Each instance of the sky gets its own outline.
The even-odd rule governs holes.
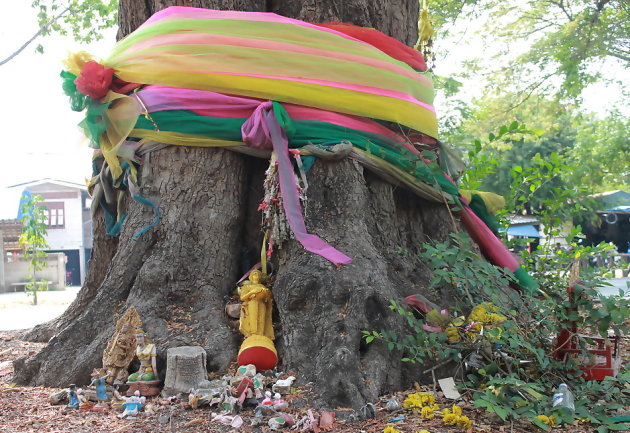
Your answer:
[[[107,40],[88,46],[78,44],[69,37],[46,37],[34,42],[15,58],[0,67],[0,93],[4,99],[0,119],[0,125],[3,132],[0,138],[0,187],[48,177],[81,183],[90,175],[90,162],[91,152],[77,126],[83,115],[71,111],[67,97],[63,94],[59,74],[62,69],[62,60],[66,58],[68,53],[82,49],[103,56],[110,50],[114,43],[115,30],[111,30]],[[14,52],[38,30],[35,14],[28,2],[16,1],[11,4],[11,13],[0,14],[0,58],[4,59]],[[42,43],[46,49],[44,54],[34,53],[38,42]]]
[[[13,206],[7,211],[3,195],[4,187],[43,178],[51,178],[83,184],[91,174],[91,151],[77,126],[83,115],[70,110],[68,98],[63,94],[59,74],[62,69],[62,62],[70,52],[85,50],[99,57],[105,57],[114,45],[116,28],[105,33],[103,41],[88,45],[83,45],[73,41],[71,37],[50,36],[37,40],[16,57],[0,67],[0,93],[3,98],[0,126],[3,133],[0,137],[0,218],[13,218]],[[0,14],[0,59],[4,59],[16,50],[38,30],[35,12],[28,2],[17,1],[11,3],[11,13]],[[478,45],[471,49],[474,39],[474,30],[481,24],[472,22],[460,40],[439,40],[435,42],[438,55],[436,74],[448,76],[458,71],[463,61],[472,54],[478,53]],[[589,100],[589,109],[602,112],[609,104],[609,98],[616,93],[600,85],[587,89],[586,95]],[[463,86],[463,92],[459,97],[466,100],[478,95],[479,84],[472,82]],[[45,46],[45,54],[34,53],[38,42]],[[435,104],[439,116],[442,101],[438,95]]]
[[[15,195],[20,196],[20,192],[8,191],[4,187],[44,178],[51,178],[83,184],[91,175],[91,157],[92,151],[76,125],[82,120],[82,114],[71,111],[68,99],[63,93],[59,75],[63,66],[61,62],[71,52],[83,50],[105,57],[115,42],[115,29],[111,29],[103,41],[89,45],[81,45],[69,37],[51,36],[37,40],[16,57],[0,67],[0,94],[3,100],[0,116],[0,127],[2,131],[0,138],[0,219],[14,218],[17,206]],[[11,4],[11,13],[0,13],[0,59],[6,58],[37,32],[38,28],[34,10],[30,6],[30,2],[16,1]],[[35,53],[37,42],[44,44],[45,54]]]

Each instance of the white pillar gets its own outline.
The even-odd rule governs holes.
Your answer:
[[[0,291],[6,291],[5,286],[5,282],[4,265],[6,258],[6,254],[4,250],[4,246],[3,233],[0,229],[0,252],[2,253],[2,257],[0,259]]]
[[[85,267],[85,249],[83,244],[82,242],[79,248],[80,269],[80,283],[82,287],[85,277],[86,270]]]

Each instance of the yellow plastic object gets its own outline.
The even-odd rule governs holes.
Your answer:
[[[239,351],[237,362],[241,365],[254,364],[258,370],[267,370],[273,368],[277,363],[277,352],[272,341],[275,337],[272,322],[272,292],[261,283],[262,273],[258,270],[254,270],[250,273],[248,283],[239,288],[239,295],[242,303],[239,330],[246,337]]]
[[[276,350],[272,340],[264,336],[255,334],[246,338],[242,344],[238,354],[237,361],[239,365],[245,365],[252,364],[256,366],[257,371],[260,371],[272,369],[276,365],[278,360]]]
[[[273,328],[272,319],[272,292],[260,282],[263,274],[258,270],[253,270],[250,274],[249,279],[249,283],[242,286],[239,290],[239,294],[242,304],[239,331],[247,337],[255,334],[264,336],[270,339],[275,339]]]

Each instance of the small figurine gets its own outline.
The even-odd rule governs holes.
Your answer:
[[[119,388],[120,390],[120,385],[116,384],[114,387],[113,394],[111,402],[111,407],[115,409],[120,409],[126,401],[125,399],[120,393]]]
[[[157,375],[156,360],[156,349],[155,345],[151,343],[147,337],[145,332],[140,329],[136,332],[136,340],[137,344],[136,351],[136,355],[141,364],[138,372],[131,374],[128,379],[128,382],[144,381],[143,382],[159,380]]]
[[[90,410],[94,406],[88,400],[84,393],[83,389],[79,388],[76,392],[77,397],[79,404],[79,409],[84,410]]]
[[[199,404],[200,397],[201,397],[194,388],[191,388],[189,392],[188,401],[189,404],[192,409],[197,409]]]
[[[136,351],[136,355],[140,362],[140,369],[135,373],[129,375],[128,382],[129,388],[126,394],[128,396],[133,396],[136,391],[140,391],[142,396],[153,396],[159,394],[160,390],[159,386],[160,382],[157,372],[156,361],[157,352],[156,347],[148,338],[145,332],[140,329],[136,331],[136,340],[137,344]]]
[[[78,409],[79,407],[79,401],[77,395],[76,388],[76,384],[71,384],[69,387],[68,391],[68,395],[69,403],[66,408],[73,408]]]
[[[119,417],[123,419],[130,418],[135,418],[139,413],[142,409],[142,405],[145,403],[146,399],[145,397],[140,397],[140,392],[136,390],[133,396],[126,398],[126,402],[122,406],[124,411]]]
[[[290,390],[292,385],[296,378],[293,376],[289,376],[288,378],[279,380],[272,386],[272,390],[274,393],[277,392],[282,394],[286,394],[290,393]]]
[[[274,397],[273,404],[273,408],[276,410],[284,410],[288,408],[288,403],[281,398],[281,394],[275,392]]]
[[[95,386],[96,392],[96,397],[98,401],[98,405],[105,406],[107,405],[108,398],[107,394],[106,383],[106,376],[94,378],[90,384],[91,386]]]
[[[270,391],[266,391],[265,393],[265,397],[262,402],[261,404],[264,405],[273,405],[272,395]]]

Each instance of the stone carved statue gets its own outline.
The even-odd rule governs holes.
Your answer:
[[[240,365],[254,364],[259,371],[273,368],[277,362],[277,353],[272,340],[275,338],[272,321],[272,291],[261,283],[263,273],[258,270],[254,270],[250,273],[248,283],[239,288],[239,295],[241,302],[241,315],[239,325],[240,332],[246,337],[240,348],[237,360]]]
[[[143,326],[139,315],[134,307],[130,307],[125,313],[117,322],[115,332],[103,353],[103,364],[102,375],[106,376],[107,383],[112,384],[123,384],[127,381],[128,375],[128,369],[136,354],[136,346],[135,331]]]

